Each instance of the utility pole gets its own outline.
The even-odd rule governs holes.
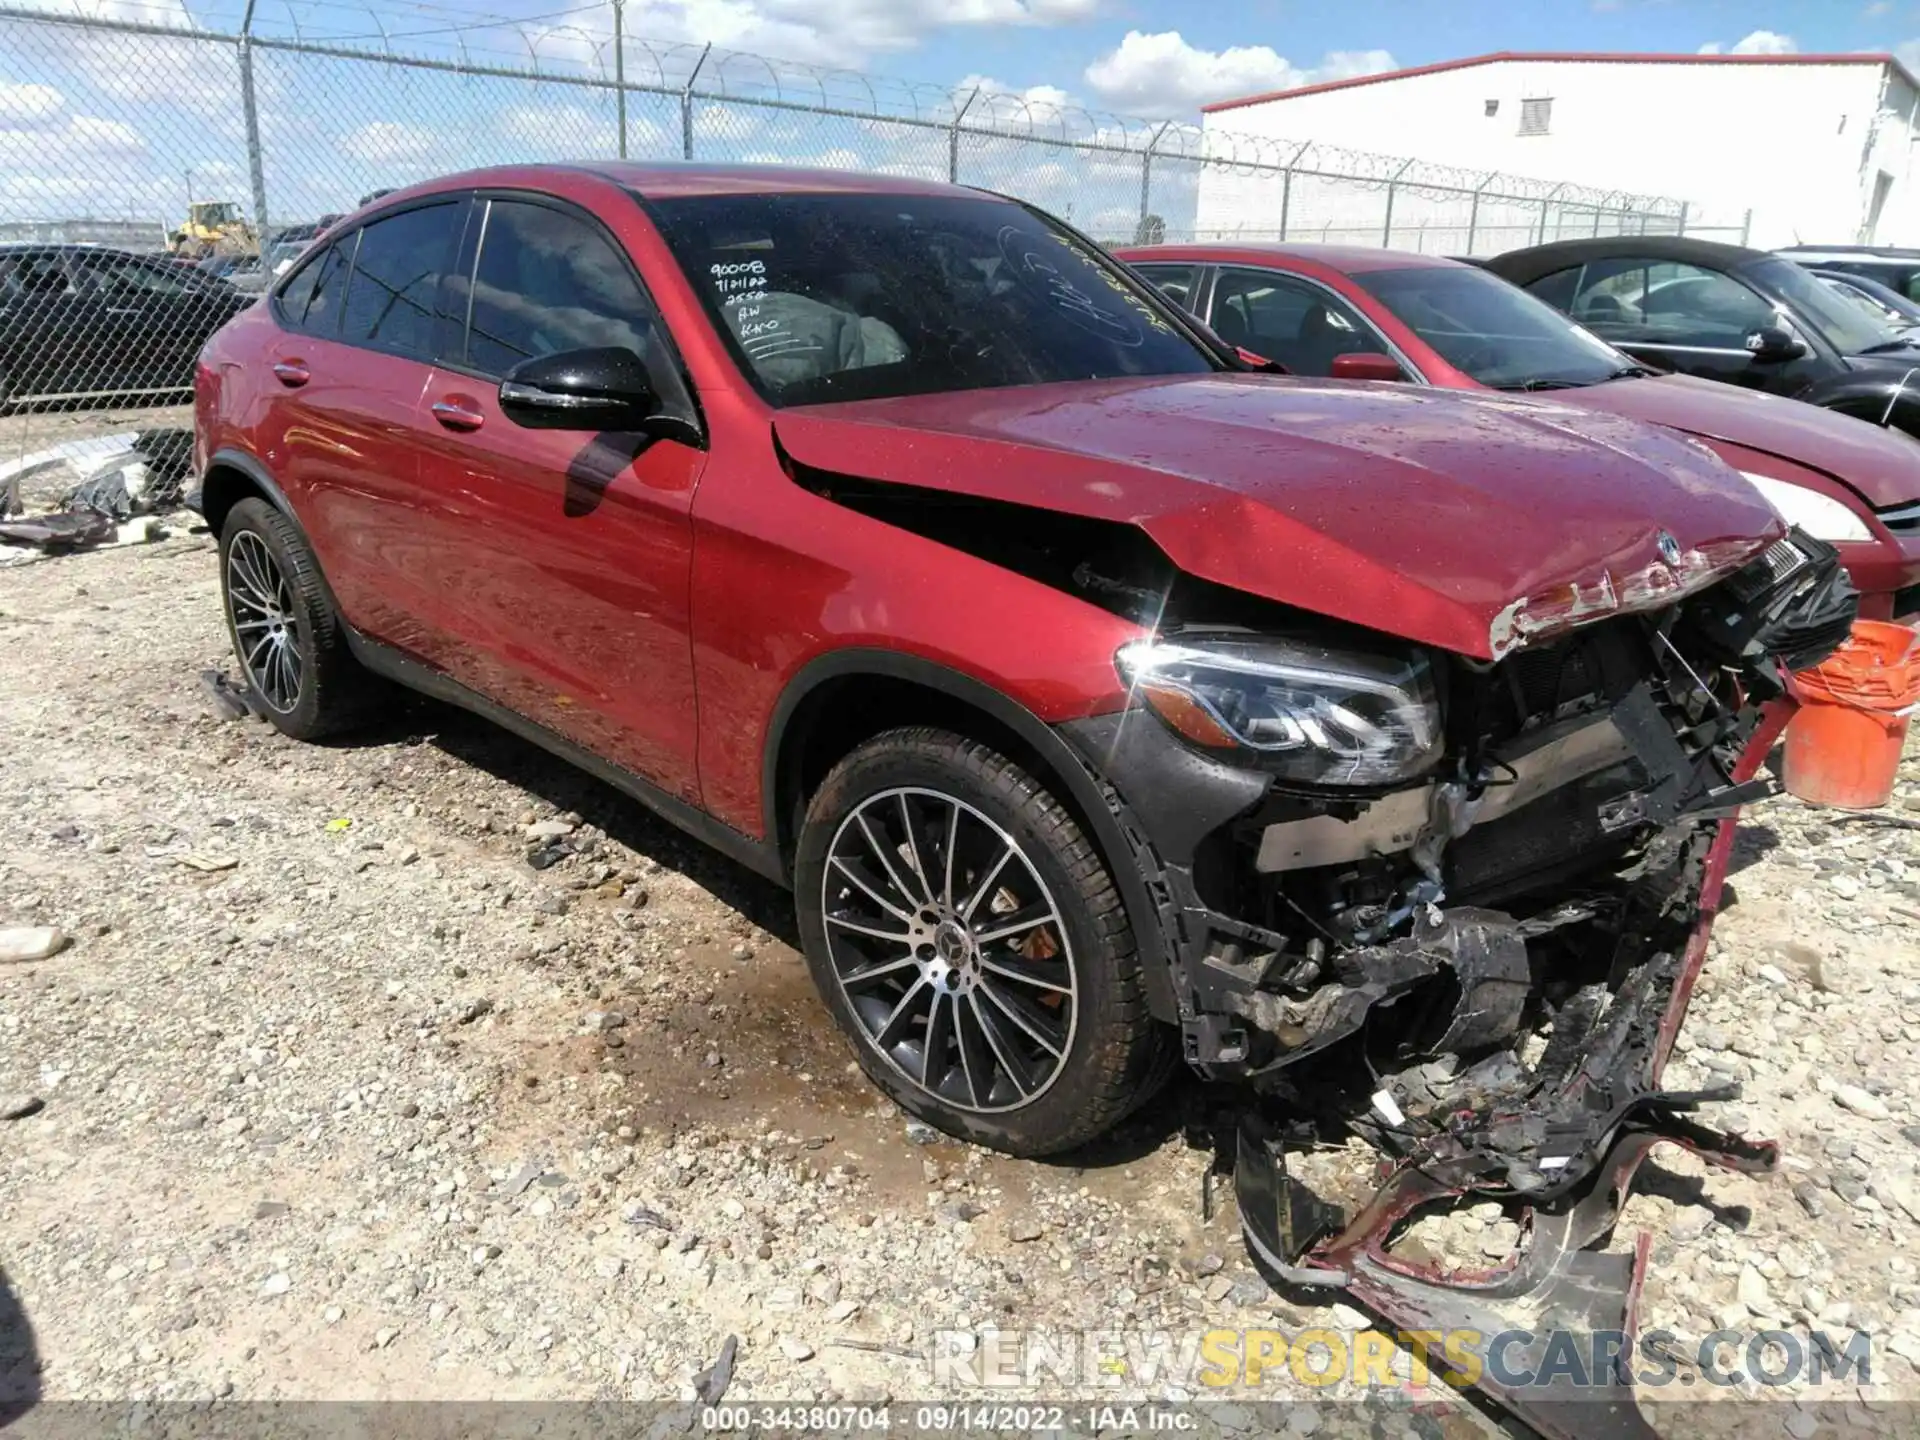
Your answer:
[[[254,77],[252,25],[256,0],[247,0],[239,34],[237,57],[239,65],[243,114],[246,136],[250,188],[253,205],[256,246],[263,255],[269,243],[270,222],[267,205],[261,132]]]
[[[611,0],[613,13],[613,31],[614,63],[618,125],[618,156],[623,159],[628,158],[627,98],[624,81],[624,31],[623,20],[624,0]]]

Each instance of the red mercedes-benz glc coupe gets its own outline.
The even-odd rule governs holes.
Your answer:
[[[1146,1096],[1174,1058],[1280,1097],[1308,1057],[1363,1053],[1380,1087],[1410,1073],[1404,1146],[1449,1115],[1447,1076],[1556,1015],[1555,1065],[1580,1043],[1571,995],[1610,995],[1608,1062],[1653,1083],[1662,1019],[1698,964],[1749,745],[1782,666],[1824,656],[1850,625],[1854,602],[1831,548],[1788,529],[1753,489],[1697,444],[1629,420],[1516,398],[1263,375],[1079,234],[1025,203],[939,184],[801,170],[608,164],[491,169],[416,185],[343,220],[204,352],[196,379],[198,458],[236,656],[278,728],[306,739],[363,718],[394,681],[484,713],[588,768],[792,891],[817,986],[878,1085],[951,1132],[1023,1154],[1058,1150],[1093,1137]],[[1530,1070],[1530,1106],[1588,1104]],[[1534,1149],[1500,1165],[1589,1168]],[[1478,1073],[1474,1104],[1506,1092]]]

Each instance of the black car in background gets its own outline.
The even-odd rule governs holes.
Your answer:
[[[229,319],[257,299],[222,279],[169,260],[90,244],[0,244],[0,408],[19,403],[110,397],[126,401],[160,400],[191,389],[193,362],[204,342]]]
[[[1787,396],[1920,434],[1920,340],[1823,284],[1809,270],[1776,254],[1679,237],[1614,237],[1551,243],[1505,254],[1486,262],[1486,268],[1560,309],[1598,336],[1645,364]]]
[[[1898,328],[1911,329],[1920,328],[1920,303],[1872,278],[1858,274],[1810,266],[1809,272],[1838,293],[1866,307]]]
[[[1911,300],[1920,300],[1920,249],[1885,247],[1795,245],[1774,252],[1800,265],[1817,270],[1836,271],[1877,281]]]

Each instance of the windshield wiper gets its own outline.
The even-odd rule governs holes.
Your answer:
[[[1880,342],[1856,352],[1863,355],[1881,354],[1908,348],[1920,348],[1920,339],[1912,335],[1902,335],[1886,341]]]
[[[1535,392],[1573,388],[1583,388],[1591,382],[1563,379],[1537,378],[1510,384],[1493,387],[1503,391],[1516,392]]]
[[[1654,376],[1657,372],[1647,367],[1636,364],[1628,364],[1612,371],[1603,379],[1610,381],[1627,378],[1637,378]]]

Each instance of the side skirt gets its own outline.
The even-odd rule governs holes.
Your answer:
[[[775,847],[738,831],[630,771],[612,763],[560,735],[482,695],[398,649],[345,626],[350,652],[363,667],[404,687],[471,712],[515,734],[633,798],[670,823],[760,875],[786,887],[790,884]]]

